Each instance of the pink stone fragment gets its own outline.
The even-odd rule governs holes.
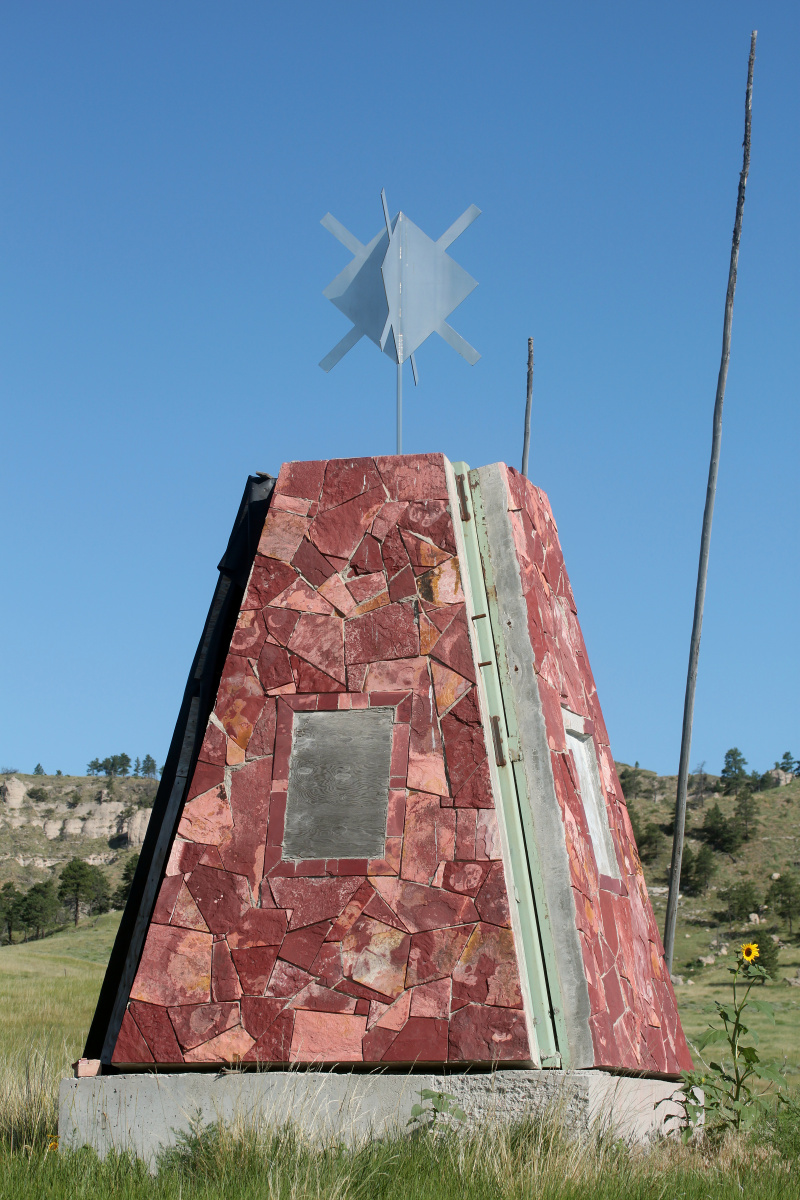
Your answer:
[[[405,986],[410,987],[447,977],[451,975],[472,932],[473,926],[467,925],[453,928],[437,929],[414,934],[411,944]]]
[[[112,1064],[154,1062],[153,1057],[142,1034],[129,1011],[125,1011],[112,1058]]]
[[[305,927],[287,934],[281,944],[281,955],[282,959],[305,969],[310,968],[317,955],[330,927],[330,922],[324,922],[317,925]]]
[[[423,1062],[440,1063],[447,1061],[448,1049],[448,1021],[423,1017],[411,1017],[383,1055],[383,1061],[418,1063]]]
[[[334,573],[319,589],[319,594],[334,607],[337,611],[345,616],[351,615],[357,607],[356,602],[339,575]]]
[[[250,895],[246,879],[242,876],[229,873],[202,866],[198,866],[187,879],[187,885],[205,921],[212,933],[225,933],[234,928],[244,914],[250,907]]]
[[[264,690],[269,692],[293,681],[293,677],[288,653],[285,648],[267,641],[263,647],[259,656],[257,666],[259,680]]]
[[[348,665],[363,662],[374,662],[381,660],[415,657],[419,655],[419,636],[412,605],[408,604],[390,604],[359,617],[353,617],[345,623],[345,660]]]
[[[340,506],[362,494],[376,490],[383,491],[380,477],[372,459],[368,457],[346,459],[331,459],[326,463],[323,488],[319,501],[319,512]]]
[[[362,1061],[362,1039],[366,1031],[367,1017],[363,1016],[299,1010],[296,1014],[289,1059],[293,1062],[333,1062]]]
[[[320,985],[315,982],[311,982],[305,986],[289,1004],[292,1009],[305,1009],[316,1011],[346,1013],[354,1013],[359,1002],[354,998]]]
[[[449,1062],[480,1062],[529,1061],[531,1056],[524,1016],[521,1011],[470,1004],[462,1008],[451,1017],[449,1028]]]
[[[232,948],[244,948],[258,946],[280,946],[285,935],[287,918],[283,909],[255,908],[247,908],[227,935],[227,941]]]
[[[286,609],[323,615],[331,615],[333,610],[331,604],[317,591],[311,587],[302,579],[298,577],[293,583],[270,602],[270,606],[277,609]]]
[[[257,1039],[261,1037],[276,1019],[285,1006],[285,1000],[259,997],[243,997],[241,1001],[241,1016],[242,1024],[250,1035]]]
[[[382,691],[407,692],[422,685],[427,675],[427,661],[423,656],[413,658],[374,662],[369,665],[366,679],[363,685],[363,690],[370,692]]]
[[[399,1031],[407,1021],[410,1013],[412,993],[409,989],[402,992],[395,1002],[387,1007],[376,1022],[379,1027]]]
[[[209,764],[224,766],[226,759],[226,734],[210,718],[199,755],[199,760]]]
[[[308,536],[322,554],[348,560],[357,547],[382,505],[385,498],[382,488],[375,488],[337,506],[320,512],[314,519],[308,531]]]
[[[252,569],[247,591],[241,609],[261,609],[270,602],[272,598],[287,588],[296,577],[296,572],[285,563],[257,555]]]
[[[278,509],[268,511],[258,547],[258,554],[289,563],[297,550],[309,524],[308,517]]]
[[[170,922],[173,925],[205,932],[209,932],[208,927],[205,922],[185,883],[182,883],[172,914]]]
[[[454,997],[480,1003],[511,1008],[521,1007],[522,1001],[512,930],[480,923],[473,932],[452,975]]]
[[[255,1040],[239,1025],[228,1030],[193,1050],[187,1051],[185,1055],[185,1062],[207,1062],[214,1061],[235,1062],[243,1060],[253,1045]]]
[[[486,862],[448,862],[443,865],[443,881],[442,886],[449,890],[474,897],[477,895],[490,868],[490,864]]]
[[[176,901],[182,885],[182,877],[178,875],[167,875],[162,881],[154,909],[152,919],[154,923],[163,924],[169,924]]]
[[[381,554],[381,545],[377,538],[370,534],[366,534],[350,560],[350,569],[363,576],[369,576],[377,572],[383,573],[383,562]]]
[[[215,788],[197,797],[184,806],[177,833],[186,840],[213,845],[219,845],[233,826],[233,817],[228,802],[224,784],[220,784]]]
[[[439,566],[450,557],[449,553],[436,546],[431,542],[413,533],[409,530],[403,529],[400,534],[415,574],[422,574],[434,567]]]
[[[426,454],[380,457],[375,459],[375,463],[391,500],[404,500],[408,501],[430,499],[447,500],[448,496],[443,455],[436,453]]]
[[[362,915],[343,939],[342,950],[344,975],[385,996],[397,996],[403,989],[411,937],[401,931]]]
[[[388,905],[398,916],[407,928],[415,932],[437,929],[475,922],[478,918],[474,904],[470,897],[389,877],[376,876],[371,880]]]
[[[132,1001],[129,1010],[146,1041],[155,1062],[160,1063],[172,1063],[181,1062],[183,1057],[171,1022],[165,1008],[161,1006]]]
[[[246,758],[258,758],[271,755],[275,745],[275,701],[267,700],[259,718],[253,727],[253,731],[247,745]]]
[[[242,988],[243,995],[262,996],[269,981],[278,953],[278,946],[261,946],[241,949],[232,949],[231,954]]]
[[[326,581],[336,570],[329,560],[323,556],[308,539],[304,538],[291,561],[293,566],[302,573],[306,580],[314,587],[318,587]]]
[[[482,921],[509,928],[511,924],[508,898],[503,864],[497,861],[492,867],[475,899],[475,904]]]
[[[320,671],[344,685],[346,681],[344,661],[343,622],[339,617],[303,613],[300,618],[288,643],[288,649]]]
[[[185,1049],[191,1049],[206,1042],[239,1023],[239,1006],[236,1002],[224,1004],[211,1004],[170,1007],[168,1011],[170,1020],[181,1046]]]
[[[476,849],[475,858],[479,860],[497,860],[502,858],[502,851],[496,815],[494,810],[479,809],[477,813],[476,842]]]
[[[274,494],[292,497],[301,497],[314,501],[318,500],[321,491],[326,464],[326,460],[287,462],[281,466]]]
[[[339,915],[365,880],[357,876],[349,876],[340,878],[307,879],[271,878],[271,888],[277,904],[282,908],[293,910],[289,928],[296,929],[306,925],[312,925],[324,920],[331,920]]]
[[[192,777],[192,781],[187,796],[187,803],[197,796],[213,789],[218,785],[223,783],[224,777],[224,764],[211,764],[207,762],[199,761],[196,766]]]
[[[242,994],[242,989],[240,980],[232,959],[230,950],[226,941],[222,939],[214,942],[212,956],[211,999],[215,1002],[228,1002],[238,1000]]]
[[[215,712],[228,736],[242,747],[246,748],[254,726],[265,703],[263,690],[247,660],[234,655],[229,655],[224,666],[216,701]]]
[[[211,934],[168,926],[152,925],[148,932],[143,953],[131,992],[131,999],[164,1005],[204,1002],[210,1000],[211,964]]]
[[[436,661],[432,661],[431,667],[437,710],[440,716],[444,714],[466,694],[472,686],[472,682]]]
[[[306,971],[278,959],[269,982],[266,992],[266,996],[286,998],[287,999],[295,995],[303,988],[313,981],[313,977]]]
[[[464,603],[465,598],[461,583],[460,569],[458,559],[453,557],[423,574],[417,577],[417,590],[421,598],[438,607],[446,607],[451,605]]]
[[[284,1063],[288,1061],[292,1039],[295,1014],[290,1010],[284,1010],[274,1020],[251,1048],[245,1056],[245,1061]]]
[[[420,985],[414,988],[410,994],[411,998],[410,1016],[429,1017],[448,1020],[450,1014],[451,982],[449,978],[442,978],[432,982]]]
[[[230,652],[246,657],[257,657],[266,636],[266,628],[262,614],[257,610],[243,610],[239,615],[236,626],[230,642]]]

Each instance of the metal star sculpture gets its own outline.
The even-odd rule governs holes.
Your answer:
[[[391,222],[384,190],[380,193],[386,226],[365,246],[329,213],[320,222],[353,254],[353,259],[322,293],[354,323],[352,328],[319,364],[327,373],[365,335],[397,364],[397,454],[402,452],[402,365],[410,358],[415,384],[419,381],[414,351],[435,331],[473,366],[480,356],[445,320],[477,285],[476,281],[446,253],[449,246],[481,213],[473,204],[434,242],[401,211]]]

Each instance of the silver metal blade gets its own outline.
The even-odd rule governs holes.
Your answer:
[[[321,220],[321,224],[339,240],[341,244],[353,254],[357,255],[364,250],[363,244],[353,235],[331,214],[327,213]]]
[[[474,365],[481,357],[479,353],[462,337],[453,328],[443,321],[439,325],[436,330],[445,341],[455,350],[465,358],[470,365]]]
[[[327,374],[361,338],[364,333],[354,325],[350,330],[330,352],[320,361],[319,365]]]
[[[472,204],[445,232],[437,241],[437,245],[445,249],[465,231],[482,212],[476,205]]]

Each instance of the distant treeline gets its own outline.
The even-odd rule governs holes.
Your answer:
[[[57,882],[52,879],[34,885],[22,892],[12,883],[6,883],[0,890],[0,937],[4,936],[9,945],[21,936],[27,941],[53,932],[70,922],[77,925],[80,915],[97,915],[111,910],[124,908],[139,857],[136,853],[124,866],[121,885],[112,891],[105,874],[101,868],[76,857],[64,865]]]
[[[102,760],[95,758],[87,766],[87,775],[104,775],[111,778],[116,777],[124,777],[130,775],[135,778],[149,778],[154,779],[161,773],[154,758],[147,753],[142,761],[137,757],[133,763],[128,755],[124,753],[107,757]]]

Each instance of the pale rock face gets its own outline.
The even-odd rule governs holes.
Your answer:
[[[17,809],[21,807],[24,801],[26,794],[26,784],[14,776],[10,776],[5,782],[0,790],[6,805],[10,809]]]
[[[83,830],[83,823],[80,819],[74,818],[70,818],[64,821],[62,834],[65,838],[74,837],[81,837]]]
[[[137,809],[125,823],[126,827],[124,831],[126,832],[129,846],[139,846],[143,843],[152,810],[148,809]]]
[[[43,831],[48,840],[57,840],[61,835],[63,825],[63,821],[59,820],[48,820],[44,822]]]
[[[107,839],[121,832],[121,820],[124,809],[122,804],[118,803],[97,805],[91,815],[83,821],[83,836],[89,838],[98,838]]]

